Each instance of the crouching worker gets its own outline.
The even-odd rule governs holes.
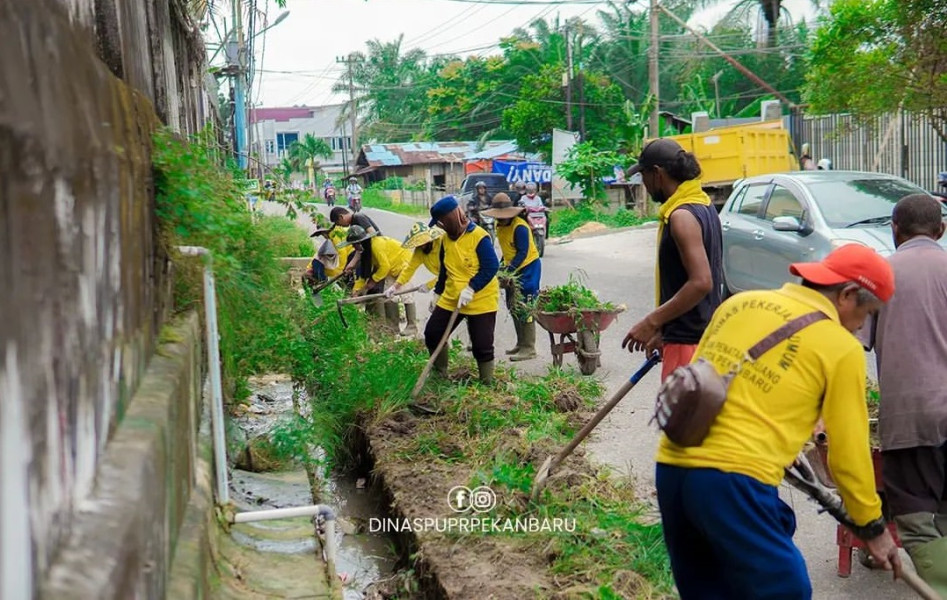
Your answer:
[[[459,307],[459,316],[455,326],[465,318],[472,347],[472,352],[478,364],[480,382],[486,384],[493,383],[494,361],[494,333],[499,300],[499,285],[496,277],[499,263],[488,232],[469,221],[454,196],[447,196],[437,201],[431,208],[431,227],[438,225],[445,231],[440,252],[441,262],[438,279],[434,289],[435,294],[430,305],[432,313],[424,332],[426,347],[433,353],[446,331],[452,312]],[[435,360],[435,367],[441,375],[447,375],[448,355],[446,346]]]
[[[710,362],[719,374],[738,372],[727,389],[725,403],[700,446],[678,446],[662,434],[657,455],[656,489],[672,571],[682,600],[710,598],[808,600],[813,594],[804,558],[793,542],[796,520],[792,509],[779,498],[778,491],[786,467],[792,463],[809,438],[821,414],[831,443],[828,465],[849,515],[856,525],[853,531],[864,542],[876,563],[900,576],[901,565],[897,548],[882,516],[882,504],[876,489],[865,400],[866,362],[862,346],[852,333],[860,329],[868,316],[890,299],[895,291],[894,273],[884,258],[866,246],[851,244],[836,249],[821,262],[792,264],[791,273],[802,278],[802,284],[788,283],[778,290],[749,291],[729,298],[715,311],[694,355]],[[752,346],[769,341],[775,344],[755,359],[747,359]]]
[[[408,283],[422,264],[434,276],[418,291],[425,294],[435,287],[440,270],[440,261],[441,239],[444,233],[441,229],[429,226],[422,222],[415,222],[401,247],[412,252],[411,259],[394,284],[388,287],[385,291],[386,298],[391,298]],[[405,304],[405,311],[408,324],[404,332],[405,336],[413,337],[418,335],[416,309],[414,304]]]
[[[530,227],[521,216],[527,208],[515,206],[507,194],[501,192],[494,197],[492,208],[483,213],[497,219],[497,236],[502,254],[501,270],[513,277],[513,283],[506,288],[506,301],[514,323],[517,341],[513,349],[505,351],[511,361],[520,361],[536,358],[535,342],[536,336],[535,323],[526,304],[538,295],[541,275],[541,262]]]
[[[332,228],[317,228],[309,237],[321,237],[325,238],[310,262],[303,277],[304,283],[311,289],[343,273],[353,256],[353,250],[351,246],[340,249],[337,247],[345,241],[347,229],[334,227]]]
[[[352,225],[349,229],[346,241],[341,247],[353,246],[359,254],[356,279],[353,291],[354,297],[383,291],[386,286],[393,285],[401,273],[406,267],[411,255],[394,239],[367,232],[360,225]],[[369,309],[377,315],[384,317],[387,330],[395,336],[400,332],[400,319],[398,302],[393,300],[383,300],[378,302],[373,302]],[[409,313],[415,316],[414,321],[408,323],[408,327],[417,328],[416,314],[413,310]],[[405,297],[402,301],[413,306],[413,298]]]

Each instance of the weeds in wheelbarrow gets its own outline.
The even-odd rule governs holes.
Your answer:
[[[573,273],[566,284],[542,289],[532,305],[533,310],[548,312],[567,312],[573,310],[612,310],[616,308],[614,304],[607,302],[602,302],[598,297],[597,293],[583,285],[580,279]]]

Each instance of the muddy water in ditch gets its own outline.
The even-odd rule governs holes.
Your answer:
[[[333,474],[323,484],[320,502],[331,506],[337,515],[338,571],[346,580],[343,590],[345,600],[357,600],[365,597],[363,592],[370,583],[391,577],[397,558],[394,546],[388,537],[369,533],[368,526],[369,518],[383,516],[385,509],[381,496],[361,485],[361,481],[347,475]],[[320,548],[314,537],[312,524],[306,518],[244,524],[234,528],[230,538],[239,545],[260,554],[281,557],[288,567],[278,577],[302,577],[303,570],[290,571],[303,565],[296,564],[296,558],[305,557],[310,561],[310,570]],[[235,469],[231,478],[232,498],[242,511],[308,505],[313,503],[308,479],[303,468],[258,473]],[[270,432],[280,421],[293,415],[292,386],[288,378],[277,375],[251,379],[251,404],[243,414],[232,419],[244,436],[251,438]],[[308,403],[304,396],[298,401],[304,416],[308,410]]]

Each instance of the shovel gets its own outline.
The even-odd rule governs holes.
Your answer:
[[[434,351],[431,355],[419,378],[411,392],[410,396],[412,400],[416,399],[428,377],[432,368],[436,358],[446,344],[452,332],[459,313],[460,306],[456,306],[450,317],[445,331],[442,337]]]
[[[534,480],[531,495],[532,500],[537,500],[553,470],[557,468],[605,417],[653,367],[661,361],[660,356],[656,351],[615,393],[610,399],[575,436],[569,444],[555,456],[548,457],[541,466]]]
[[[348,326],[341,307],[348,304],[354,305],[361,304],[370,301],[386,297],[384,293],[376,293],[337,300],[337,308],[340,319],[346,329]],[[416,286],[398,291],[392,296],[397,296],[415,292],[419,290],[427,284],[422,284]]]
[[[818,478],[811,464],[803,453],[800,453],[794,463],[785,469],[784,476],[787,483],[801,491],[821,506],[823,511],[827,512],[843,525],[847,527],[854,527],[854,523],[846,511],[840,498],[835,492],[822,484]],[[942,600],[941,596],[913,571],[908,568],[902,568],[901,578],[924,600]]]

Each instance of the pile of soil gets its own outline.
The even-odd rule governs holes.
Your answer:
[[[593,221],[590,221],[580,226],[568,234],[567,237],[572,238],[580,237],[591,234],[607,230],[607,226],[601,223]]]

